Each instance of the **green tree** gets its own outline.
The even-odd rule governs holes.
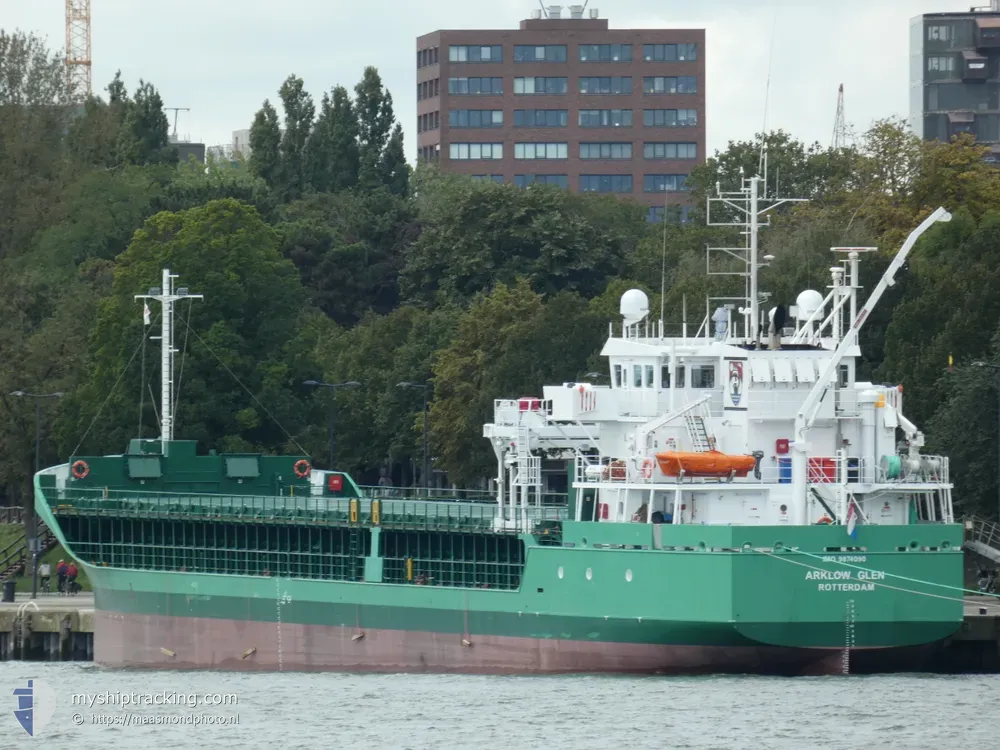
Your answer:
[[[544,304],[541,296],[533,292],[526,280],[520,279],[512,286],[498,284],[492,293],[478,297],[459,320],[453,341],[437,356],[434,365],[435,398],[431,410],[431,437],[437,464],[456,483],[470,484],[495,474],[495,461],[491,447],[482,437],[482,425],[492,420],[494,400],[540,393],[543,385],[575,380],[585,373],[588,362],[606,331],[583,299],[571,293],[556,294]]]
[[[280,140],[280,192],[288,200],[300,197],[306,191],[310,177],[306,154],[306,144],[313,126],[315,108],[311,96],[305,91],[303,79],[290,75],[279,89],[285,115],[285,128]]]
[[[383,316],[393,310],[399,303],[398,276],[404,256],[418,230],[410,203],[381,189],[373,191],[344,191],[334,194],[314,194],[283,207],[280,212],[281,219],[276,227],[282,238],[282,253],[294,262],[316,305],[338,324],[346,327],[356,325],[369,311]]]
[[[391,94],[384,88],[380,75],[375,67],[369,66],[364,69],[363,79],[355,86],[355,110],[358,118],[359,166],[359,181],[361,185],[371,188],[384,183],[387,174],[395,174],[397,168],[395,164],[386,164],[386,152],[394,122],[394,114]]]
[[[358,135],[358,121],[347,90],[341,86],[335,86],[331,95],[324,94],[319,115],[306,147],[309,163],[311,187],[318,192],[335,192],[357,185],[359,164]]]
[[[401,284],[405,298],[429,303],[439,296],[460,303],[467,303],[474,295],[498,282],[510,284],[519,276],[525,276],[537,292],[548,293],[564,290],[576,291],[588,298],[601,292],[609,279],[622,273],[626,257],[648,230],[642,207],[607,196],[579,195],[547,186],[522,189],[448,176],[424,176],[419,186],[418,209],[422,233],[407,256]]]
[[[155,164],[177,164],[177,149],[170,144],[169,135],[169,124],[163,108],[162,98],[152,84],[140,80],[139,85],[130,101],[125,99],[125,110],[117,145],[118,164],[150,165]]]
[[[61,145],[69,114],[65,104],[64,60],[49,52],[39,37],[18,32],[9,34],[0,29],[0,165],[0,258],[26,253],[34,232],[46,225],[62,182],[65,167]]]
[[[143,326],[141,310],[132,295],[159,284],[160,270],[168,266],[193,292],[205,294],[204,302],[181,303],[177,309],[178,383],[177,438],[197,439],[203,448],[238,451],[295,449],[290,437],[309,422],[309,394],[299,384],[318,370],[315,353],[320,340],[329,333],[329,325],[310,308],[291,263],[279,256],[277,236],[251,207],[227,198],[179,213],[161,213],[149,219],[116,262],[112,293],[102,301],[91,341],[91,377],[66,403],[60,430],[63,453],[83,439],[83,450],[92,453],[120,450],[142,425],[147,436],[158,434],[152,406],[139,410],[159,376],[155,349],[140,342],[151,330]],[[84,441],[84,428],[91,420],[95,420]]]
[[[272,188],[277,187],[281,166],[281,135],[278,114],[269,101],[265,100],[263,106],[256,114],[250,129],[249,141],[250,149],[249,165],[252,172]]]
[[[382,182],[394,195],[407,195],[410,176],[410,168],[405,158],[402,125],[397,122],[389,139],[381,162]]]

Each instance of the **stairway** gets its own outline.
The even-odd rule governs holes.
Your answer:
[[[17,576],[24,572],[27,562],[30,558],[26,536],[23,531],[16,539],[0,551],[0,579],[5,579]],[[36,519],[36,527],[40,544],[39,554],[40,558],[58,544],[58,540],[40,519]]]
[[[714,450],[715,442],[708,432],[703,416],[695,414],[686,414],[684,418],[687,429],[692,442],[692,450],[695,452],[705,452]]]
[[[964,544],[965,548],[974,552],[996,563],[1000,563],[1000,524],[987,521],[973,517],[966,520],[966,540]]]

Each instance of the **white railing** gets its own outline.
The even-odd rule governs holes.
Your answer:
[[[534,398],[526,399],[494,399],[494,425],[515,426],[519,424],[522,413],[533,413],[545,417],[552,416],[552,404],[551,400],[538,399]]]

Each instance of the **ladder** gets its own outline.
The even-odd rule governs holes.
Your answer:
[[[688,413],[684,417],[685,422],[692,444],[692,450],[695,452],[707,452],[715,449],[715,440],[709,433],[702,415]]]

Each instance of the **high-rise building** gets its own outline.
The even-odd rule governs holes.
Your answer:
[[[913,18],[911,22],[911,129],[923,139],[946,141],[962,133],[972,133],[980,143],[991,145],[995,154],[1000,155],[1000,0],[992,0],[989,7],[973,8],[968,12],[927,14]]]
[[[439,30],[417,38],[418,156],[439,163],[441,170],[523,186],[539,181],[575,190],[626,195],[648,207],[651,220],[662,216],[665,206],[685,207],[691,202],[684,183],[691,169],[705,160],[705,32],[701,29],[612,29],[596,10],[571,5],[566,15],[560,6],[549,6],[544,12],[536,11],[515,30]]]

